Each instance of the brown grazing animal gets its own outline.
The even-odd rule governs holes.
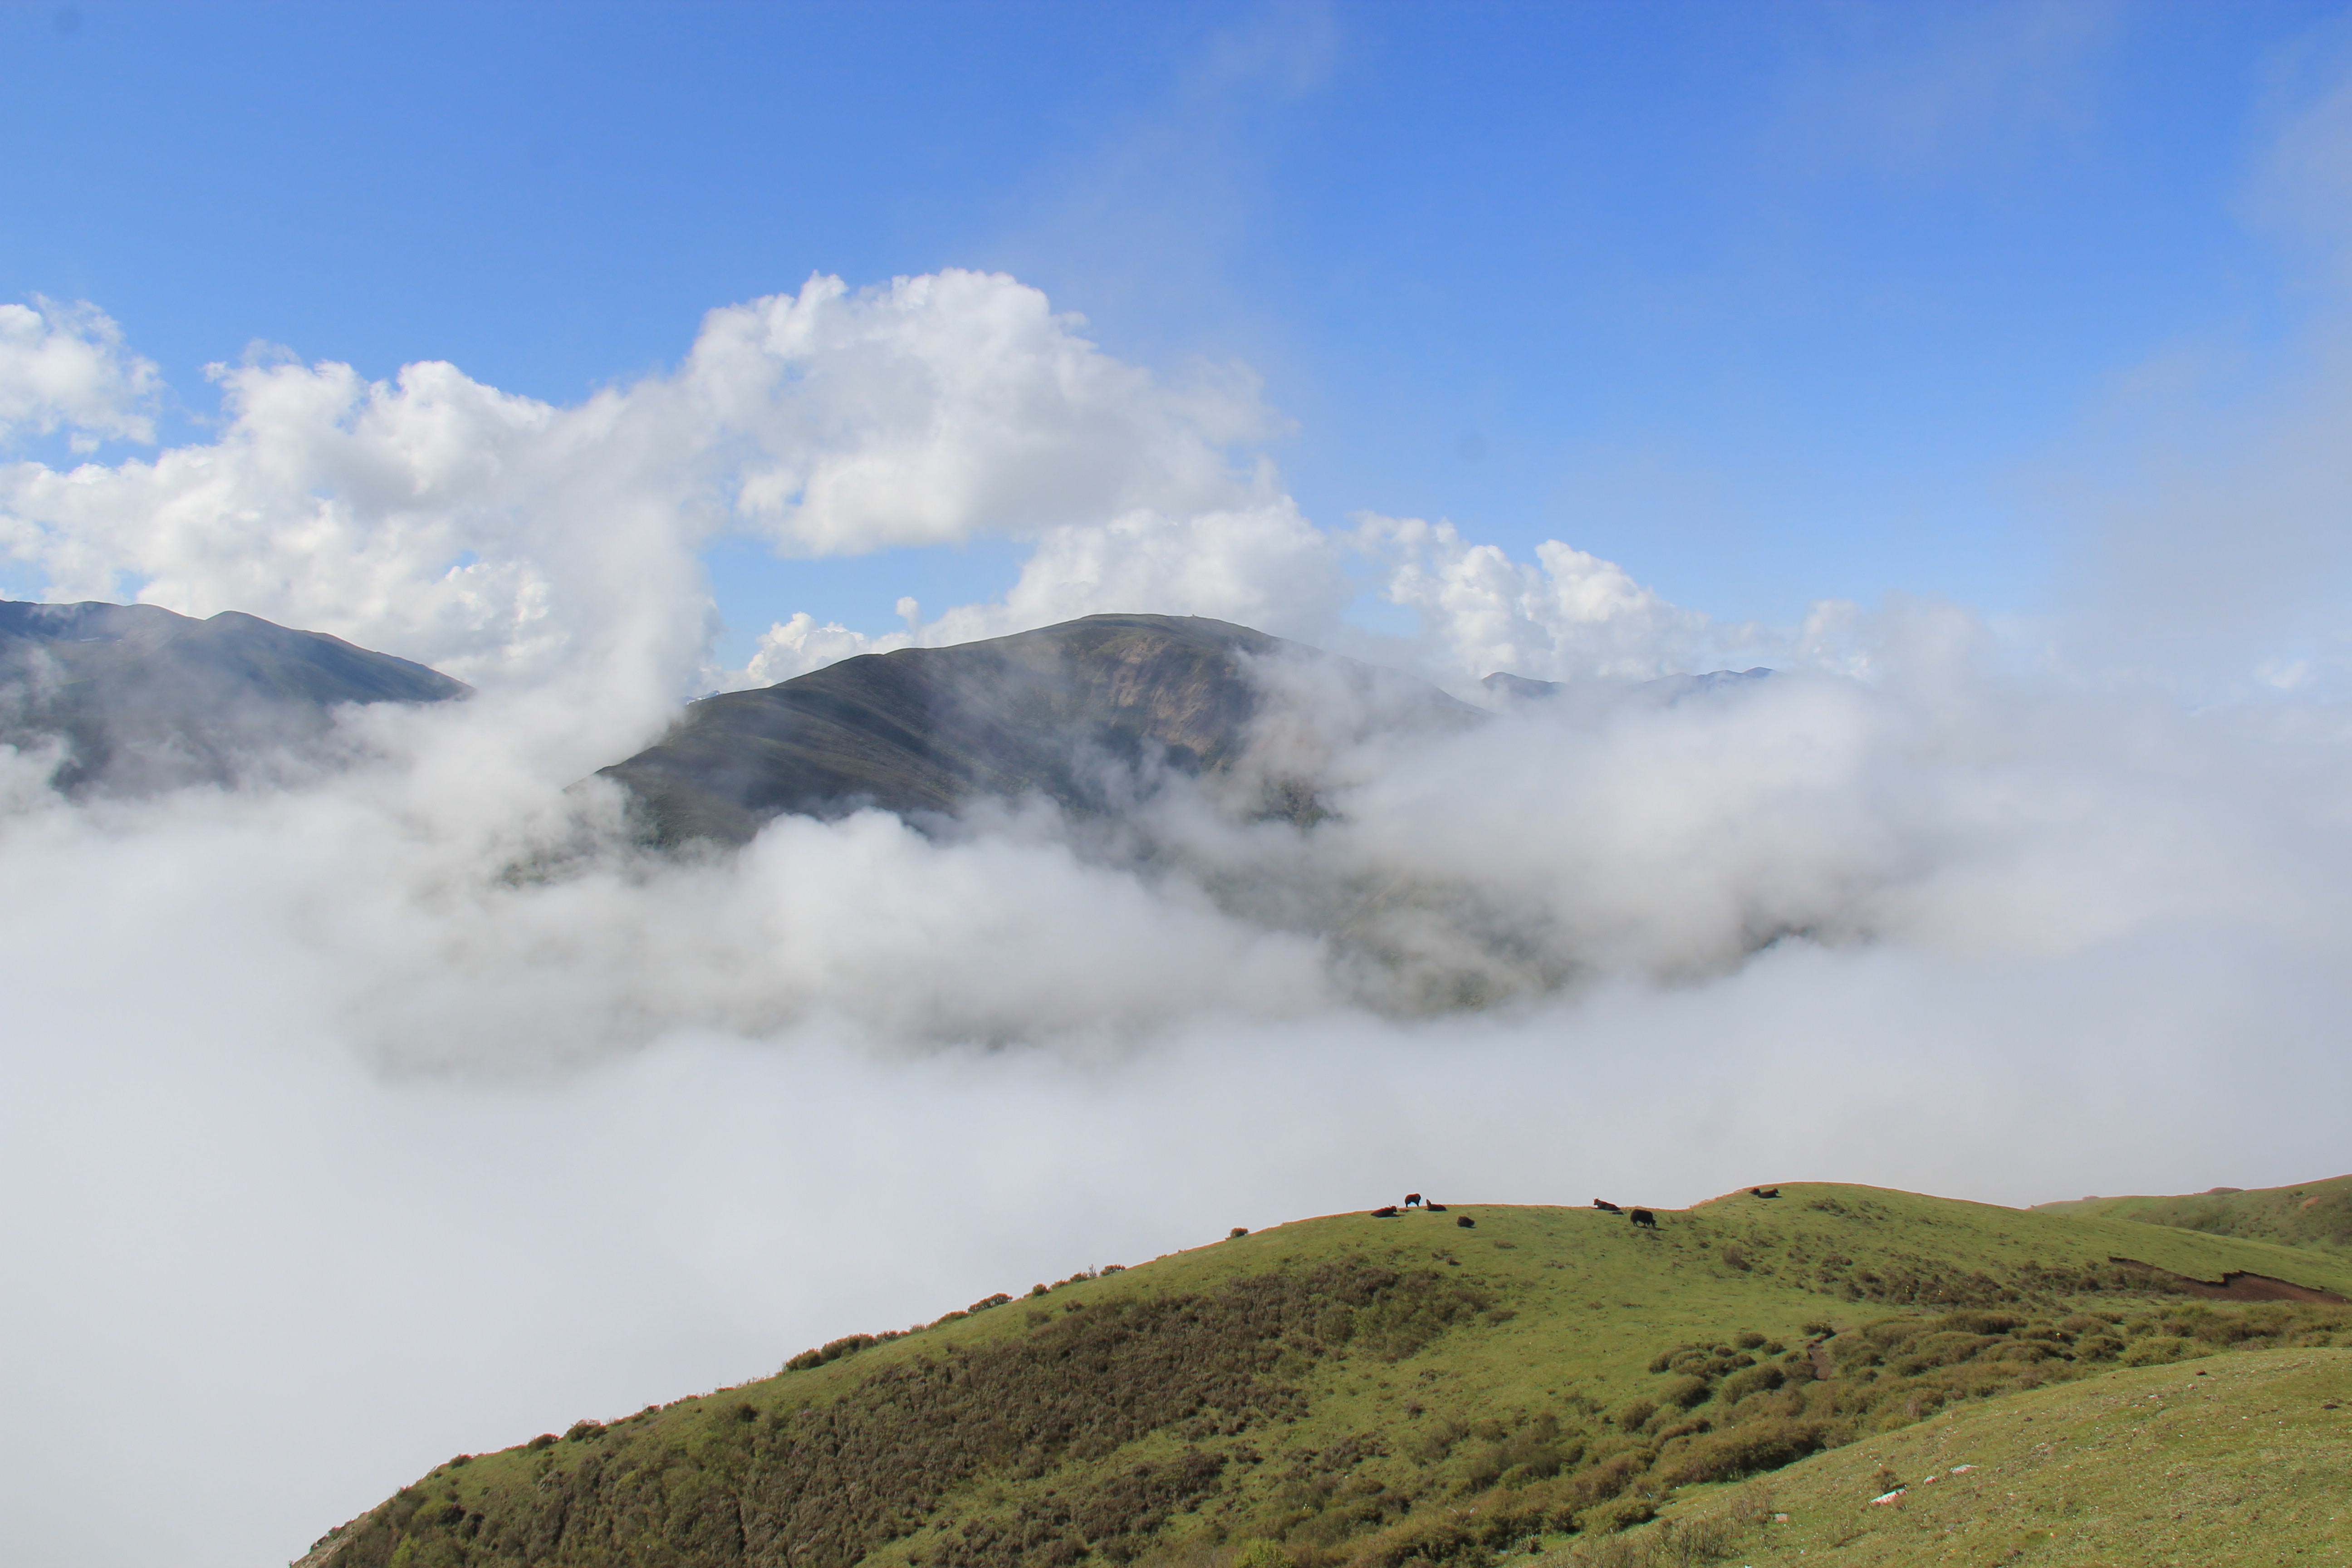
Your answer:
[[[1409,1208],[1418,1206],[1422,1204],[1422,1195],[1416,1193],[1407,1194],[1404,1202],[1404,1206]]]
[[[1396,1217],[1399,1212],[1395,1205],[1384,1205],[1370,1212],[1370,1217]]]
[[[1446,1212],[1446,1205],[1439,1205],[1433,1202],[1425,1202],[1423,1206],[1426,1212],[1438,1213]]]
[[[1768,1199],[1778,1199],[1780,1194],[1778,1186],[1771,1189],[1751,1188],[1751,1194],[1759,1198]]]
[[[1619,1213],[1622,1212],[1619,1205],[1602,1199],[1595,1198],[1592,1202],[1592,1206],[1597,1210],[1613,1213]]]

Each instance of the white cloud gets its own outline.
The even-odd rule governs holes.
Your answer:
[[[1359,537],[1367,548],[1388,557],[1391,567],[1382,593],[1391,601],[1421,612],[1428,652],[1439,668],[1476,677],[1500,670],[1542,679],[1647,679],[1690,667],[1751,628],[1734,628],[1727,640],[1702,613],[1677,607],[1631,577],[1622,567],[1553,540],[1538,546],[1536,564],[1513,562],[1498,547],[1465,541],[1451,522],[1366,516],[1360,521]]]
[[[914,634],[907,632],[874,636],[854,631],[835,621],[819,625],[807,612],[797,612],[787,621],[776,623],[757,637],[755,652],[738,679],[731,673],[724,679],[727,687],[761,687],[775,684],[854,657],[887,652],[914,645]]]
[[[1005,277],[950,270],[852,293],[838,279],[814,278],[798,293],[713,311],[677,380],[677,391],[719,425],[746,433],[759,447],[734,481],[743,517],[794,552],[829,553],[960,541],[982,532],[1024,535],[1142,509],[1185,513],[1230,504],[1251,494],[1253,472],[1234,466],[1227,448],[1275,432],[1254,377],[1239,368],[1174,388],[1104,353],[1080,335],[1081,318],[1053,313],[1045,296]]]
[[[68,304],[37,297],[31,305],[0,304],[0,441],[23,429],[47,435],[65,428],[76,452],[94,451],[101,437],[152,442],[154,434],[150,408],[163,386],[157,365],[125,350],[118,323],[87,302]]]

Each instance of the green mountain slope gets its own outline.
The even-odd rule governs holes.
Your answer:
[[[2284,1187],[2252,1190],[2220,1189],[2199,1194],[2091,1198],[2037,1205],[2034,1212],[2126,1220],[2276,1243],[2352,1257],[2352,1174]]]
[[[2352,1557],[2352,1512],[2345,1480],[2352,1472],[2352,1348],[2268,1350],[2115,1373],[1968,1407],[1809,1458],[1762,1479],[1691,1490],[1655,1525],[1528,1558],[1532,1568],[1637,1568],[1716,1556],[1743,1564],[1832,1563],[1860,1568],[1950,1563],[2021,1564],[2021,1568],[2199,1568],[2225,1563],[2343,1562]]]
[[[0,743],[31,747],[52,736],[64,738],[68,751],[55,777],[59,788],[133,790],[235,777],[243,760],[315,738],[326,729],[331,708],[341,703],[436,702],[463,697],[470,689],[424,666],[360,647],[324,634],[295,630],[242,613],[227,611],[201,621],[151,605],[92,603],[53,605],[0,601]]]
[[[2321,1344],[2352,1333],[2352,1309],[2323,1301],[2216,1302],[2181,1294],[2181,1283],[2249,1272],[2317,1292],[2352,1293],[2352,1261],[2118,1220],[2046,1215],[1851,1186],[1787,1185],[1776,1201],[1741,1194],[1658,1215],[1654,1232],[1591,1208],[1492,1207],[1321,1217],[976,1306],[901,1336],[837,1341],[776,1376],[443,1467],[315,1547],[308,1568],[433,1568],[441,1564],[964,1564],[1108,1563],[1323,1565],[1490,1561],[1507,1546],[1636,1524],[1686,1489],[1771,1471],[1814,1452],[2027,1389],[2239,1347]]]
[[[600,771],[629,789],[656,840],[748,841],[764,820],[784,811],[835,816],[867,805],[905,815],[951,814],[976,799],[1036,794],[1076,810],[1101,810],[1137,786],[1139,766],[1154,762],[1185,773],[1222,773],[1240,760],[1265,697],[1249,664],[1278,656],[1320,662],[1360,698],[1382,687],[1406,721],[1473,722],[1476,712],[1425,685],[1231,624],[1194,617],[1103,614],[992,641],[856,657],[763,689],[720,694],[695,704],[656,745]],[[1307,795],[1284,796],[1278,781],[1275,797],[1254,805],[1289,816],[1313,810]]]

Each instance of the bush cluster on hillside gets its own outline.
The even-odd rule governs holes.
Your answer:
[[[1493,1301],[1475,1283],[1427,1271],[1404,1272],[1357,1260],[1233,1280],[1213,1292],[1118,1300],[1045,1317],[1023,1336],[882,1366],[835,1402],[786,1408],[743,1399],[710,1402],[702,1419],[652,1427],[617,1422],[569,1469],[547,1464],[527,1495],[490,1518],[410,1489],[355,1525],[337,1568],[460,1568],[560,1560],[570,1568],[643,1568],[646,1565],[789,1559],[798,1568],[846,1568],[876,1546],[918,1531],[953,1489],[981,1476],[1034,1480],[1063,1466],[1098,1466],[1127,1445],[1160,1434],[1184,1445],[1238,1435],[1268,1417],[1305,1413],[1296,1377],[1337,1346],[1387,1361],[1410,1355],[1454,1323],[1489,1310]],[[1118,1562],[1137,1553],[1170,1511],[1217,1485],[1222,1456],[1181,1450],[1165,1460],[1109,1469],[1067,1504],[1032,1498],[1001,1510],[978,1510],[927,1552],[940,1568],[1012,1562],[1069,1563],[1094,1551]]]
[[[1675,1488],[1760,1475],[1868,1433],[1912,1424],[1958,1400],[1987,1398],[2125,1364],[2277,1345],[2352,1343],[2352,1309],[2271,1303],[2244,1307],[2199,1304],[2126,1313],[2104,1310],[2050,1319],[1982,1310],[1878,1319],[1811,1346],[1789,1349],[1757,1333],[1664,1348],[1648,1363],[1655,1391],[1611,1413],[1586,1408],[1531,1415],[1516,1424],[1443,1422],[1423,1439],[1411,1478],[1324,1471],[1311,1489],[1289,1485],[1277,1496],[1283,1510],[1249,1520],[1242,1533],[1280,1542],[1294,1568],[1402,1568],[1406,1564],[1476,1564],[1528,1536],[1570,1530],[1603,1534],[1651,1519]],[[1696,1552],[1711,1537],[1700,1531],[1672,1539],[1675,1552]],[[1352,1469],[1378,1452],[1349,1455]],[[1586,1557],[1596,1564],[1614,1561],[1603,1551]]]

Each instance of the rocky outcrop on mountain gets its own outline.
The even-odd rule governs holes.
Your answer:
[[[1278,668],[1318,671],[1353,698],[1378,689],[1377,708],[1391,721],[1460,726],[1477,715],[1433,687],[1220,620],[1137,614],[1097,616],[991,641],[856,657],[763,689],[720,694],[692,704],[667,737],[602,773],[625,786],[656,840],[746,842],[768,818],[787,812],[834,817],[869,805],[913,817],[952,816],[978,800],[1040,796],[1077,813],[1114,810],[1160,771],[1195,776],[1230,773],[1262,737],[1258,721],[1269,710],[1268,674]],[[1279,815],[1312,816],[1311,787],[1277,781],[1268,807]]]
[[[68,793],[125,793],[235,778],[257,757],[298,750],[329,730],[334,707],[346,703],[436,702],[466,696],[471,689],[417,663],[362,648],[325,634],[295,630],[236,611],[196,620],[153,605],[89,603],[57,605],[0,601],[0,742],[25,750],[59,740],[64,751],[51,783]]]

